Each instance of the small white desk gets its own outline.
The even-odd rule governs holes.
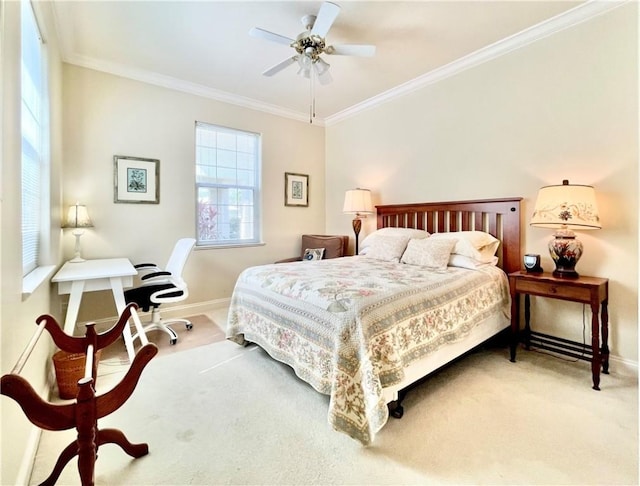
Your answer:
[[[73,336],[83,292],[88,291],[111,290],[119,316],[123,312],[126,306],[123,288],[133,286],[133,278],[138,272],[127,258],[111,258],[109,259],[97,259],[76,263],[66,262],[51,280],[58,284],[58,291],[60,295],[69,294],[69,301],[64,326],[64,332]],[[130,327],[128,325],[124,327],[123,336],[129,359],[133,360],[135,353]],[[134,310],[131,316],[143,346],[148,342],[138,315]]]

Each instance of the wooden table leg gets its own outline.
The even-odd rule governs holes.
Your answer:
[[[600,390],[599,386],[600,378],[600,371],[602,363],[600,351],[599,334],[600,333],[599,316],[600,306],[598,302],[594,303],[592,302],[591,306],[592,314],[592,359],[591,363],[593,382],[593,390]]]
[[[609,374],[609,359],[608,336],[608,301],[604,300],[601,305],[601,325],[602,345],[601,352],[603,374]]]
[[[510,354],[510,362],[516,362],[516,351],[518,343],[519,327],[519,311],[520,309],[519,294],[512,291],[511,294],[511,331]],[[511,289],[515,288],[511,284]]]
[[[531,342],[531,336],[530,317],[531,313],[530,312],[530,295],[525,293],[525,309],[524,313],[525,323],[524,335],[525,341],[525,346],[527,350],[530,350]]]

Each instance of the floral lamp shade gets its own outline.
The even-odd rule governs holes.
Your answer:
[[[596,200],[594,187],[585,185],[571,185],[568,180],[563,180],[563,184],[542,187],[539,191],[530,225],[536,227],[552,228],[556,230],[554,237],[549,243],[549,252],[556,266],[553,276],[573,278],[578,276],[575,266],[583,253],[583,244],[577,239],[573,230],[584,230],[601,229],[601,225]]]

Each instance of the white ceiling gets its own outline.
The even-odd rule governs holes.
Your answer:
[[[249,29],[256,27],[294,38],[304,29],[300,19],[306,14],[316,14],[322,1],[274,1],[72,1],[54,0],[53,4],[63,57],[66,62],[200,94],[214,98],[302,119],[308,119],[310,92],[309,80],[296,75],[296,67],[292,66],[272,77],[261,76],[263,71],[295,53],[291,47],[248,36]],[[548,20],[581,5],[584,1],[481,1],[357,1],[335,0],[342,9],[326,38],[328,44],[374,44],[377,49],[375,57],[323,56],[331,65],[332,84],[316,87],[316,110],[319,123],[338,117],[355,107],[389,95],[390,91],[466,58],[472,53],[483,52],[499,41],[532,31],[531,26],[554,24]]]

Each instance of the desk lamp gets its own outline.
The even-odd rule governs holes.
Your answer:
[[[92,221],[90,220],[87,209],[85,205],[80,205],[78,202],[69,208],[67,215],[66,223],[63,226],[63,228],[74,228],[73,234],[75,237],[75,257],[69,261],[75,263],[83,262],[85,261],[81,256],[80,238],[84,232],[83,228],[88,228],[93,227]]]
[[[601,228],[596,201],[594,188],[590,186],[569,184],[569,180],[563,180],[562,185],[554,185],[542,187],[539,191],[530,225],[535,227],[556,228],[554,238],[550,241],[548,246],[550,254],[556,266],[553,275],[557,277],[574,278],[578,277],[575,267],[583,252],[583,246],[572,230],[589,230]]]
[[[365,218],[367,214],[373,213],[373,209],[370,190],[366,189],[358,188],[346,191],[343,209],[343,212],[349,214],[355,214],[355,217],[352,222],[352,226],[355,234],[355,254],[358,255],[358,239],[362,223],[361,218]]]

